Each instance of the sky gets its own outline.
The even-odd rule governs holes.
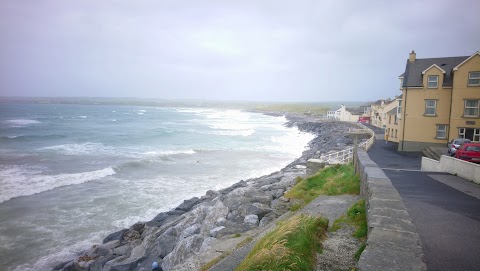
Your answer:
[[[293,102],[332,101],[369,101],[401,95],[398,76],[404,72],[409,52],[415,50],[418,58],[471,55],[480,49],[480,1],[472,0],[447,1],[443,0],[366,1],[344,0],[299,0],[293,1],[271,0],[214,1],[182,0],[141,0],[135,1],[113,0],[21,0],[0,0],[0,96],[138,97],[145,98],[259,101]]]

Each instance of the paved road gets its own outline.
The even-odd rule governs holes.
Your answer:
[[[397,144],[390,142],[386,145],[383,140],[378,140],[369,152],[370,157],[382,168],[400,194],[420,235],[428,270],[446,270],[451,271],[462,270],[480,270],[480,186],[453,175],[437,173],[420,172],[421,156],[420,152],[396,152]]]

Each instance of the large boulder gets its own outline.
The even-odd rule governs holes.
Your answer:
[[[253,225],[257,225],[259,221],[259,219],[257,215],[247,215],[244,220],[244,223]]]
[[[223,219],[225,219],[228,214],[229,210],[229,208],[224,205],[223,202],[218,199],[217,198],[214,205],[207,208],[206,213],[206,215],[201,228],[201,232],[205,235],[209,235],[210,234],[210,230],[216,227],[218,221],[223,221]]]
[[[166,256],[163,260],[162,266],[163,270],[167,271],[171,270],[175,270],[174,267],[187,259],[200,250],[202,246],[204,240],[204,236],[200,234],[195,234],[184,239],[180,240],[178,244],[173,251]]]

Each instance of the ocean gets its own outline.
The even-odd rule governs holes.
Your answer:
[[[96,243],[100,243],[106,235],[119,229],[126,228],[139,221],[148,221],[161,212],[167,211],[189,198],[204,195],[206,191],[222,189],[239,181],[268,174],[281,169],[300,156],[314,136],[285,126],[286,119],[238,110],[99,105],[59,104],[13,104],[0,104],[0,270],[50,270],[54,265],[71,257],[76,253]]]

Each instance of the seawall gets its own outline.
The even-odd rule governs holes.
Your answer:
[[[415,226],[403,202],[401,197],[393,185],[391,181],[379,167],[376,163],[371,160],[367,152],[360,147],[355,155],[355,166],[356,172],[361,176],[361,196],[365,199],[367,210],[368,235],[365,249],[362,254],[357,265],[357,270],[363,271],[406,270],[412,271],[417,270],[427,270],[426,265],[423,259],[423,252],[421,242]]]

